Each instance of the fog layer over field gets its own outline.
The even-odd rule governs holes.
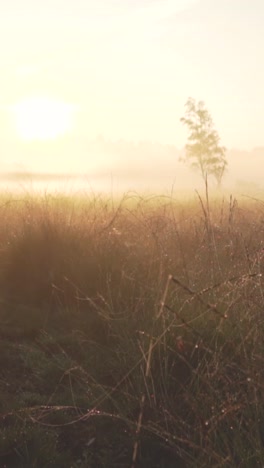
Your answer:
[[[72,191],[85,190],[104,191],[122,191],[131,190],[156,191],[181,190],[189,190],[200,189],[203,185],[200,175],[189,168],[181,159],[184,154],[184,149],[179,150],[175,146],[145,141],[139,142],[131,142],[123,140],[112,141],[99,137],[91,142],[86,140],[75,142],[69,139],[62,144],[24,143],[22,154],[17,153],[17,163],[9,163],[6,159],[0,164],[1,174],[1,188],[20,190],[38,189]],[[263,188],[262,170],[264,158],[264,146],[248,151],[243,151],[232,149],[227,151],[228,169],[223,181],[223,188],[228,190],[257,191]],[[65,150],[72,150],[73,158],[65,158]],[[52,163],[56,167],[56,171],[51,171]]]

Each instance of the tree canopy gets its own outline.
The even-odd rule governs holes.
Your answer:
[[[203,101],[196,102],[193,98],[189,98],[185,104],[186,110],[185,115],[179,120],[188,127],[188,142],[185,147],[185,156],[184,160],[193,168],[199,171],[204,181],[206,180],[207,176],[213,176],[220,187],[222,179],[227,167],[227,163],[225,155],[226,151],[225,147],[220,146],[220,138],[216,130],[215,130],[212,118]]]

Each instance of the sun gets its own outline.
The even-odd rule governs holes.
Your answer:
[[[73,106],[58,100],[46,97],[38,96],[36,97],[29,97],[22,100],[13,107],[17,130],[21,138],[28,141],[35,140],[51,140],[63,135],[69,131],[72,126]]]

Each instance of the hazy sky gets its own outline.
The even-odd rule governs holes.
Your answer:
[[[19,147],[19,141],[14,116],[10,110],[20,102],[33,96],[57,100],[65,106],[72,106],[72,120],[71,135],[76,141],[93,138],[100,134],[110,139],[151,140],[174,144],[180,148],[186,143],[186,130],[179,121],[184,112],[184,104],[189,96],[203,100],[211,113],[222,142],[225,146],[246,149],[264,145],[263,124],[264,100],[264,62],[263,58],[264,42],[263,26],[264,20],[264,0],[46,0],[42,2],[31,0],[13,0],[9,2],[1,2],[0,11],[0,122],[2,130],[0,134],[0,149],[7,151],[11,140]]]

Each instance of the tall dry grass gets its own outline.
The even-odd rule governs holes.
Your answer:
[[[2,466],[71,466],[112,467],[140,466],[144,467],[261,466],[264,458],[263,379],[263,335],[264,203],[260,200],[226,197],[214,199],[197,194],[190,200],[155,196],[143,197],[129,192],[120,200],[93,195],[69,197],[59,195],[29,196],[23,198],[3,197],[0,203],[0,260],[1,412],[1,431],[0,456]]]

